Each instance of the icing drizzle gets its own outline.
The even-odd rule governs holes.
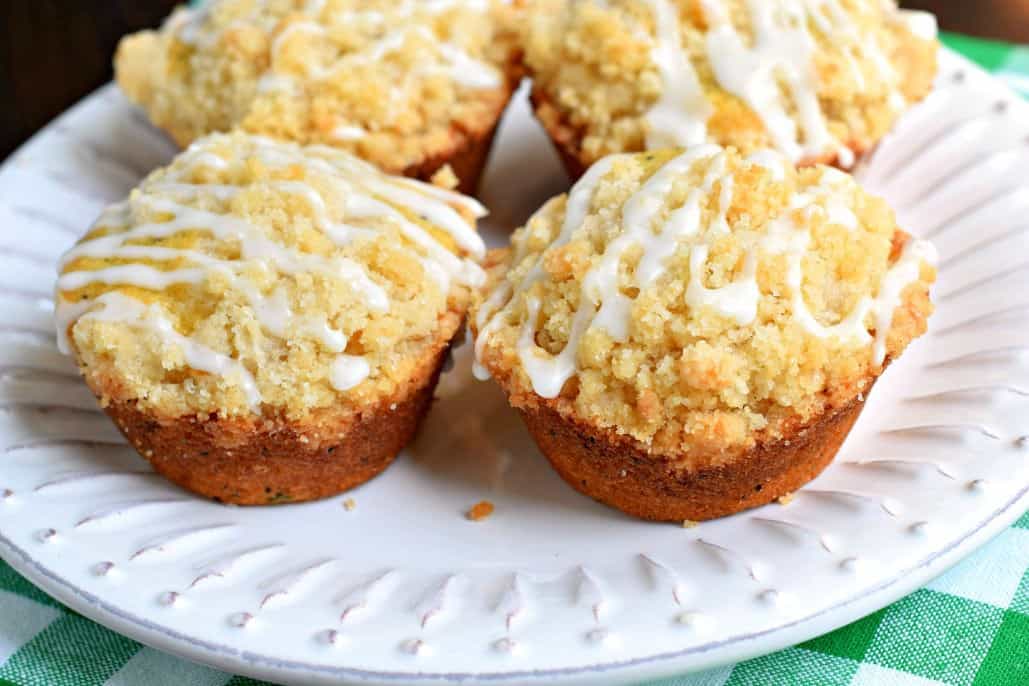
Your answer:
[[[840,50],[848,62],[860,90],[868,86],[855,57],[864,56],[891,90],[890,100],[896,108],[903,105],[898,75],[873,36],[863,35],[840,0],[744,0],[751,34],[747,35],[735,25],[726,0],[699,0],[709,25],[703,55],[720,87],[744,101],[761,119],[775,147],[794,163],[835,153],[843,167],[854,164],[853,152],[830,132],[818,98],[818,86],[814,68],[814,53],[819,49],[815,34],[820,34]],[[651,57],[664,84],[661,96],[646,113],[648,149],[691,146],[706,141],[708,120],[713,110],[704,93],[696,70],[683,46],[677,4],[674,0],[647,0],[656,26]],[[919,38],[933,35],[925,21],[916,21],[887,2],[883,6],[888,20],[904,21]]]
[[[189,182],[198,168],[224,169],[229,163],[209,149],[212,143],[229,137],[217,134],[195,142],[165,172],[144,182],[126,201],[108,207],[93,226],[108,230],[81,241],[61,258],[61,271],[80,258],[185,262],[171,269],[136,263],[63,272],[57,280],[57,293],[77,290],[95,284],[120,285],[161,291],[175,284],[202,283],[213,276],[226,281],[231,290],[242,295],[265,332],[278,338],[299,334],[312,337],[337,357],[327,373],[332,386],[346,392],[373,373],[366,358],[345,354],[348,338],[324,317],[295,313],[281,285],[266,294],[246,275],[254,269],[286,275],[315,272],[341,280],[373,311],[386,312],[391,307],[388,293],[361,264],[343,255],[324,256],[308,253],[273,240],[264,230],[236,216],[203,208],[205,197],[227,202],[247,187]],[[458,206],[475,217],[485,216],[485,208],[471,198],[412,180],[387,176],[370,165],[343,152],[322,146],[301,147],[256,136],[247,136],[246,159],[256,159],[271,170],[303,167],[331,185],[332,199],[344,205],[343,222],[329,214],[326,191],[296,180],[262,180],[261,184],[303,200],[316,227],[340,248],[360,238],[374,238],[376,230],[362,226],[368,218],[393,224],[411,243],[402,247],[416,257],[444,293],[455,283],[478,288],[486,277],[476,262],[486,249],[474,229],[453,207]],[[191,368],[236,379],[253,409],[260,405],[260,393],[246,366],[177,332],[157,305],[148,305],[120,291],[108,291],[95,298],[72,302],[59,297],[55,315],[60,350],[69,353],[69,330],[79,320],[117,321],[154,333],[162,343],[179,348]],[[139,240],[170,237],[184,231],[200,231],[239,245],[240,259],[226,260],[197,250],[136,244]],[[448,235],[469,257],[458,256],[407,215],[420,217]],[[165,220],[134,223],[138,209],[159,214]]]
[[[656,27],[656,43],[651,53],[652,59],[657,66],[664,85],[662,95],[649,111],[647,117],[649,128],[646,141],[648,149],[690,146],[704,142],[707,132],[706,123],[713,110],[702,89],[699,78],[684,50],[676,8],[669,0],[647,0],[653,14]]]
[[[874,365],[885,362],[887,336],[904,288],[918,280],[922,262],[935,262],[935,251],[929,242],[911,238],[897,261],[886,272],[875,297],[865,296],[841,322],[829,326],[818,321],[802,297],[803,261],[811,241],[810,233],[791,219],[794,210],[823,211],[828,222],[854,232],[860,226],[853,212],[834,194],[834,187],[849,177],[831,168],[823,168],[820,183],[795,195],[787,211],[771,220],[766,233],[747,247],[743,264],[737,279],[719,288],[707,288],[702,281],[713,239],[730,231],[726,217],[733,197],[733,174],[727,171],[728,154],[717,146],[703,145],[688,150],[662,165],[622,207],[622,232],[610,242],[582,279],[582,290],[565,347],[555,356],[537,345],[535,338],[542,305],[537,295],[525,295],[526,316],[516,345],[518,357],[537,395],[553,399],[578,369],[577,358],[580,341],[586,332],[596,327],[618,341],[627,341],[635,298],[625,295],[626,286],[642,291],[653,286],[665,271],[668,258],[688,239],[702,232],[710,238],[690,245],[690,277],[684,297],[690,308],[708,308],[744,327],[755,321],[762,296],[756,277],[760,254],[787,256],[787,286],[793,321],[808,334],[820,338],[832,338],[856,347],[871,346]],[[540,254],[525,277],[514,289],[505,281],[490,295],[477,314],[476,357],[480,364],[487,340],[511,317],[519,296],[544,277],[543,258],[550,249],[566,244],[583,223],[597,187],[620,155],[599,161],[570,191],[564,223],[550,248]],[[659,226],[656,221],[675,180],[687,174],[698,162],[708,165],[704,178]],[[780,154],[761,150],[743,162],[768,169],[776,180],[786,177],[788,161]],[[620,284],[618,268],[629,249],[642,251],[628,284]],[[703,225],[702,202],[718,189],[714,212]],[[873,316],[875,335],[870,334],[865,321]],[[513,264],[519,264],[527,255],[515,254]]]

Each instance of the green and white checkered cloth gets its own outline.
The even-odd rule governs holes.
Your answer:
[[[913,686],[946,685],[1029,686],[1029,513],[994,541],[925,588],[853,624],[793,648],[742,663],[661,682],[651,686]],[[262,686],[250,678],[235,677],[164,654],[107,630],[60,605],[0,562],[0,686]],[[1007,80],[1016,89],[1029,97],[1029,49],[949,35],[943,41]]]
[[[1029,46],[1018,46],[954,34],[942,34],[942,40],[947,46],[973,60],[1007,83],[1011,88],[1029,98]]]

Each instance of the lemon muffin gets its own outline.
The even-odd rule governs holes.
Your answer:
[[[323,146],[300,146],[236,132],[200,138],[167,167],[151,173],[127,199],[106,209],[89,232],[62,259],[56,290],[57,333],[63,350],[73,354],[89,387],[129,441],[166,477],[189,490],[228,503],[255,504],[301,501],[330,495],[360,484],[383,470],[412,436],[428,406],[449,345],[486,276],[479,264],[485,248],[473,226],[485,210],[471,198],[414,180],[388,176],[346,152]]]
[[[525,35],[525,64],[534,84],[533,97],[537,113],[574,178],[603,155],[709,143],[734,146],[745,152],[772,147],[796,163],[835,163],[846,169],[885,134],[909,105],[928,94],[936,69],[936,26],[931,14],[898,11],[894,0],[533,0]]]
[[[595,164],[567,195],[551,199],[514,235],[512,248],[489,256],[490,292],[474,314],[477,361],[502,386],[547,458],[575,489],[641,518],[672,521],[709,519],[766,503],[800,487],[828,465],[857,417],[876,378],[924,329],[932,308],[928,293],[935,276],[933,246],[901,232],[888,205],[866,193],[845,173],[823,165],[798,169],[776,151],[759,151],[746,156],[708,143],[685,150],[612,155]]]
[[[248,132],[310,144],[325,144],[349,150],[388,172],[426,179],[448,163],[466,192],[473,191],[488,154],[493,132],[515,84],[513,61],[516,40],[508,33],[510,7],[492,0],[211,0],[198,9],[179,8],[158,31],[145,31],[124,38],[115,57],[116,79],[129,98],[143,107],[155,124],[184,146],[203,134],[240,128]]]

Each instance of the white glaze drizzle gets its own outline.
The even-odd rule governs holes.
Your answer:
[[[635,271],[631,276],[630,287],[642,288],[654,282],[665,271],[664,262],[675,250],[680,239],[696,233],[699,223],[699,208],[694,205],[699,194],[692,193],[683,206],[672,213],[660,231],[656,234],[654,223],[662,209],[661,199],[671,191],[674,182],[689,172],[696,161],[717,156],[721,149],[711,145],[693,147],[665,164],[646,181],[640,190],[625,203],[622,214],[623,232],[609,244],[598,262],[583,278],[583,293],[592,307],[597,307],[594,324],[605,331],[616,341],[628,340],[630,315],[633,300],[622,292],[619,283],[619,267],[627,250],[636,246],[643,246],[643,254]],[[591,321],[582,321],[580,336],[588,327]],[[580,311],[588,310],[580,304]]]
[[[692,146],[705,141],[707,134],[707,121],[714,110],[705,96],[698,76],[683,47],[676,6],[669,0],[647,0],[653,14],[655,23],[656,43],[651,52],[651,58],[657,66],[663,82],[662,95],[647,113],[648,128],[646,144],[649,149]]]
[[[355,125],[343,124],[334,128],[332,134],[333,139],[342,142],[358,140],[367,135],[367,131],[363,128]]]
[[[912,239],[906,245],[897,262],[891,267],[883,281],[873,309],[876,319],[876,335],[873,352],[873,360],[876,365],[882,364],[885,359],[887,338],[894,314],[901,303],[901,296],[906,287],[917,280],[923,263],[935,264],[939,258],[934,246],[928,241]]]
[[[816,44],[806,25],[806,13],[798,5],[776,6],[782,4],[760,0],[746,0],[754,35],[752,45],[748,46],[744,37],[733,25],[726,10],[715,0],[701,0],[712,24],[707,34],[707,57],[721,86],[742,99],[760,116],[776,147],[794,161],[817,157],[832,146],[839,147],[833,140],[818,101],[812,59]],[[796,112],[796,119],[788,111],[780,90],[779,79],[786,83]]]
[[[541,254],[524,279],[519,283],[517,291],[513,291],[506,282],[489,295],[476,314],[476,328],[478,335],[475,344],[475,362],[472,373],[481,380],[489,378],[488,372],[480,362],[486,340],[502,324],[501,311],[519,294],[523,293],[545,276]],[[567,198],[564,218],[560,232],[551,244],[555,249],[566,244],[585,219],[596,187],[618,160],[628,156],[622,155],[611,155],[592,165],[570,191]],[[516,253],[512,262],[516,264],[524,258],[524,254]],[[551,203],[546,203],[536,214],[545,212]],[[531,316],[528,321],[535,321]]]
[[[146,184],[126,201],[107,207],[94,226],[119,230],[81,241],[61,258],[61,269],[79,258],[167,261],[184,259],[189,265],[168,271],[141,263],[67,272],[58,277],[57,292],[76,290],[97,283],[163,290],[174,284],[201,283],[214,276],[227,280],[230,289],[245,297],[262,329],[279,338],[298,332],[312,337],[338,356],[329,373],[331,383],[340,391],[350,390],[372,372],[366,359],[344,354],[348,337],[326,319],[297,315],[281,287],[265,295],[244,273],[255,266],[281,274],[318,273],[343,280],[373,311],[386,312],[390,305],[387,291],[373,280],[362,265],[344,256],[325,257],[300,251],[271,239],[262,229],[236,217],[185,204],[210,197],[226,202],[247,189],[231,185],[190,184],[189,180],[200,167],[223,169],[229,162],[205,148],[203,139],[182,153],[180,168]],[[477,217],[485,216],[485,208],[468,197],[415,181],[387,177],[370,165],[332,148],[313,146],[306,149],[252,135],[248,154],[273,169],[300,165],[321,176],[344,203],[346,220],[357,222],[368,219],[390,222],[418,249],[408,248],[445,293],[453,282],[473,287],[481,285],[486,275],[474,260],[457,256],[419,224],[407,218],[401,210],[431,222],[478,259],[486,248],[472,227],[451,206],[457,206]],[[144,324],[172,345],[192,345],[196,342],[174,333],[156,308],[135,309],[124,302],[129,296],[105,297],[72,303],[59,299],[56,315],[59,347],[69,353],[68,330],[83,316],[105,321],[122,320],[135,327]],[[266,180],[263,186],[304,199],[314,225],[340,247],[360,238],[374,238],[376,230],[331,220],[325,196],[313,186],[298,181]],[[204,231],[221,240],[238,242],[240,260],[225,260],[195,250],[130,244],[132,240],[169,237],[186,230]],[[189,365],[213,373],[229,366],[215,364],[202,348],[193,346],[185,355]],[[132,225],[133,208],[166,215],[168,220]],[[190,360],[201,360],[206,366],[196,367]]]
[[[370,373],[370,366],[365,357],[342,354],[337,357],[332,366],[331,373],[331,382],[334,388],[341,391],[347,391],[361,383]]]
[[[939,33],[938,23],[935,15],[930,12],[915,10],[901,9],[898,13],[898,18],[907,28],[911,33],[920,39],[925,40],[937,40]]]
[[[743,266],[737,279],[720,288],[707,288],[703,282],[712,240],[731,230],[725,218],[732,205],[733,175],[727,172],[727,154],[716,146],[705,145],[692,148],[661,166],[622,207],[622,229],[583,278],[582,291],[565,347],[555,355],[539,347],[535,339],[542,305],[537,295],[525,294],[526,315],[516,346],[518,357],[538,396],[554,398],[578,369],[577,356],[583,334],[596,327],[618,342],[628,340],[635,298],[624,294],[618,270],[628,249],[641,249],[642,255],[628,285],[641,291],[654,285],[666,269],[667,260],[702,228],[702,203],[719,187],[716,208],[705,227],[707,239],[689,245],[690,277],[684,299],[691,308],[708,308],[744,327],[755,321],[762,295],[756,281],[759,254],[787,256],[787,281],[793,321],[812,337],[837,339],[848,346],[872,346],[873,364],[883,364],[887,334],[904,288],[918,280],[922,262],[935,262],[935,252],[928,242],[912,238],[899,259],[887,271],[874,298],[865,296],[843,320],[831,325],[821,323],[809,310],[803,296],[803,260],[812,239],[809,231],[794,224],[790,212],[824,212],[827,221],[851,231],[859,229],[858,219],[837,195],[835,187],[849,177],[834,169],[823,168],[819,183],[794,196],[787,212],[771,220],[767,232],[746,247]],[[514,289],[505,282],[491,294],[477,315],[476,359],[480,366],[487,341],[511,314],[518,297],[544,276],[541,253],[525,278]],[[552,244],[555,248],[568,242],[583,223],[597,185],[611,169],[611,157],[594,166],[570,192],[563,227]],[[654,225],[676,180],[689,173],[695,164],[707,161],[704,179],[688,193],[683,205],[673,210],[659,228]],[[780,153],[761,151],[743,162],[767,169],[776,181],[786,178],[786,162]],[[870,334],[865,321],[874,315],[875,337]],[[518,264],[524,256],[515,254],[513,264]]]
[[[795,163],[835,153],[841,166],[850,167],[855,161],[853,152],[830,133],[818,96],[813,54],[818,48],[814,30],[836,45],[848,63],[859,91],[868,87],[857,57],[866,56],[890,91],[889,101],[896,107],[903,106],[898,75],[873,36],[862,35],[840,0],[806,0],[786,2],[779,0],[746,0],[745,4],[753,37],[743,35],[733,24],[726,0],[700,0],[709,24],[704,57],[720,87],[742,99],[760,117],[775,147]],[[676,5],[669,0],[647,0],[655,22],[654,46],[650,54],[663,82],[662,94],[647,113],[647,149],[693,145],[706,140],[708,120],[713,110],[703,91],[695,68],[684,49]],[[926,37],[932,34],[927,21],[902,18],[915,36]],[[883,8],[887,21],[902,21],[894,4]],[[788,92],[788,101],[782,96],[783,85]]]
[[[162,344],[172,346],[181,351],[187,365],[196,370],[236,380],[245,394],[250,407],[255,410],[260,406],[261,396],[253,376],[243,364],[232,358],[217,352],[189,337],[179,334],[158,307],[145,304],[136,299],[115,291],[109,291],[99,296],[94,302],[102,304],[102,308],[92,309],[81,316],[79,320],[115,321],[155,334]]]
[[[746,158],[746,162],[763,168],[771,173],[774,181],[780,182],[784,180],[786,176],[788,163],[781,153],[767,149],[753,152]]]
[[[430,31],[423,26],[397,27],[360,51],[346,54],[328,66],[304,65],[307,77],[317,80],[326,79],[347,68],[376,62],[393,52],[402,49],[412,35],[424,39],[438,51],[438,59],[422,61],[410,75],[443,74],[460,86],[471,89],[488,89],[500,87],[502,78],[498,70],[490,64],[474,58],[452,43],[441,41]],[[307,33],[322,36],[328,35],[324,26],[310,21],[299,21],[291,24],[273,40],[271,48],[271,65],[264,77],[278,79],[274,87],[282,87],[295,84],[291,76],[276,71],[282,46],[296,33]],[[260,89],[267,91],[273,87],[265,81]]]

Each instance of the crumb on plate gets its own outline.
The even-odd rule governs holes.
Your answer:
[[[467,519],[474,521],[480,521],[485,519],[492,515],[495,509],[493,503],[486,500],[482,500],[471,507],[466,514]]]

